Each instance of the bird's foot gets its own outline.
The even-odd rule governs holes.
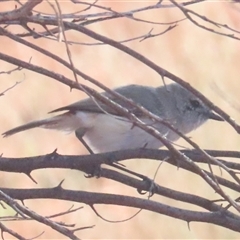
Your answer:
[[[94,177],[99,178],[101,177],[101,169],[102,171],[101,166],[102,165],[98,165],[94,164],[93,166],[89,167],[89,171],[84,175],[86,178],[90,178]]]
[[[138,193],[143,195],[144,194],[149,193],[149,197],[152,197],[156,191],[158,186],[154,181],[154,180],[151,179],[147,177],[144,177],[142,182],[143,184],[142,188],[139,188],[137,189]]]

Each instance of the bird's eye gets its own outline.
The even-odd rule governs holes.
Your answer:
[[[193,108],[196,108],[200,107],[201,104],[200,103],[198,100],[190,100],[190,102]]]

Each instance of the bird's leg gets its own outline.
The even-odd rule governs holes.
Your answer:
[[[149,192],[149,197],[151,197],[154,193],[157,186],[154,181],[154,180],[151,179],[145,176],[140,174],[132,173],[133,174],[143,179],[141,180],[146,184],[147,184],[148,187],[146,188],[149,190],[145,191],[143,190],[139,188],[139,189],[136,190],[141,194],[147,194],[145,193]],[[142,149],[146,149],[148,144],[148,142],[147,142],[140,148]]]
[[[147,177],[141,174],[137,173],[125,168],[125,167],[116,162],[111,161],[110,160],[109,165],[123,171],[140,178],[148,187],[146,188],[150,194],[151,197],[154,194],[155,188],[156,187],[154,181]],[[90,154],[94,154],[93,150],[90,147],[83,138],[84,134],[86,133],[86,129],[81,128],[81,129],[76,130],[75,133],[76,136],[83,145],[88,151]],[[93,169],[92,172],[87,174],[86,177],[88,178],[96,176],[96,177],[100,177],[101,175],[101,169],[100,165],[94,165],[92,169]],[[144,194],[147,192],[145,192],[141,189],[137,189],[137,190],[140,194]],[[143,148],[146,148],[147,144],[148,143],[146,143]]]
[[[75,135],[87,150],[91,155],[95,153],[93,151],[83,138],[84,134],[86,133],[86,129],[82,128],[79,129],[75,131]],[[85,175],[86,178],[90,178],[96,176],[98,179],[101,175],[101,169],[100,165],[95,165],[93,166],[92,167],[92,172],[87,174],[88,175]]]
[[[145,193],[149,192],[149,197],[151,197],[155,192],[157,188],[157,184],[151,179],[146,176],[141,174],[134,171],[132,171],[128,169],[123,165],[119,165],[119,163],[113,160],[111,160],[109,159],[108,165],[118,169],[124,172],[132,175],[141,179],[143,184],[143,186],[137,189],[138,193],[143,194],[147,194]],[[113,159],[114,157],[114,152],[113,154]]]
[[[145,176],[144,180],[143,178],[142,180],[144,184],[144,186],[145,186],[147,187],[143,187],[147,190],[142,190],[144,189],[140,188],[137,189],[138,193],[143,195],[147,193],[149,193],[149,197],[153,196],[156,191],[158,186],[154,181],[154,180],[149,178]]]
[[[75,132],[75,135],[87,150],[90,154],[94,154],[93,150],[92,150],[83,138],[84,134],[86,133],[86,129],[82,128],[79,129],[78,128]]]

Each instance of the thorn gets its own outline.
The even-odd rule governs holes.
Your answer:
[[[131,130],[137,125],[134,123],[132,123],[131,129],[129,130]]]
[[[187,222],[187,223],[189,231],[191,231],[190,226],[190,221]]]
[[[161,74],[161,76],[164,86],[166,86],[166,81],[165,83],[164,75]]]
[[[56,187],[57,188],[62,188],[62,185],[65,180],[64,178]]]
[[[24,173],[36,184],[38,184],[36,180],[31,176],[30,172],[28,173]]]
[[[74,204],[67,210],[69,211],[74,208]]]
[[[146,148],[148,144],[148,142],[146,142],[143,146],[143,147],[140,148],[142,149],[146,149]]]
[[[3,209],[7,209],[6,208],[2,202],[0,202],[0,206],[1,205]]]
[[[57,154],[57,148],[51,153],[49,154]]]
[[[23,206],[25,206],[24,201],[25,200],[20,200]]]
[[[58,157],[57,149],[57,147],[54,151],[46,155],[46,159],[49,160],[50,157],[50,160],[54,160],[57,155]]]
[[[4,240],[4,236],[2,228],[1,231],[1,238]]]

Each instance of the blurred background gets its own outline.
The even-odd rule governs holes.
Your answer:
[[[240,60],[240,41],[214,34],[199,28],[189,21],[179,22],[177,27],[163,35],[143,41],[131,41],[125,44],[167,70],[188,82],[229,114],[238,122],[240,122],[239,106],[240,102],[239,66]],[[105,222],[96,216],[88,206],[84,206],[83,210],[57,219],[69,223],[76,223],[78,227],[96,225],[92,229],[80,231],[78,235],[83,239],[110,238],[118,239],[131,238],[139,239],[178,238],[200,239],[219,238],[238,238],[239,234],[223,228],[203,223],[190,223],[190,231],[186,222],[150,212],[143,211],[133,219],[126,222],[114,224]],[[21,70],[8,75],[1,74],[0,92],[11,86],[17,81],[23,81],[0,98],[1,117],[0,132],[4,132],[12,128],[30,121],[47,117],[49,111],[87,97],[84,93],[74,90],[54,80],[27,70]],[[78,44],[69,46],[75,67],[111,88],[134,83],[155,86],[162,85],[162,79],[157,73],[128,55],[110,46],[86,46]],[[86,179],[80,171],[44,169],[31,173],[38,185],[22,174],[0,173],[1,187],[23,188],[40,187],[54,187],[64,178],[63,188],[82,190],[128,195],[140,197],[137,191],[112,181],[101,178]],[[4,139],[0,137],[0,152],[6,157],[24,157],[48,154],[57,148],[59,154],[88,154],[73,134],[66,134],[59,132],[40,129],[34,129]],[[196,194],[213,200],[220,198],[202,179],[181,169],[163,164],[158,173],[156,180],[160,185],[189,193]],[[189,135],[201,147],[205,149],[239,150],[240,137],[228,123],[209,121],[205,125]],[[153,27],[153,34],[160,33],[166,29],[167,25],[149,24],[124,18],[96,23],[87,27],[107,37],[120,41],[147,34]],[[215,21],[229,26],[240,31],[240,5],[234,4],[230,1],[210,1],[193,5],[189,8]],[[31,63],[41,66],[66,76],[74,80],[72,72],[52,60],[1,35],[0,40],[1,52],[17,57],[26,62],[31,58]],[[26,237],[33,237],[44,231],[46,232],[38,239],[54,239],[65,238],[48,228],[34,222],[5,224]],[[25,201],[26,206],[45,216],[65,211],[71,207],[73,203],[61,201],[41,200]],[[146,20],[165,23],[185,18],[178,8],[163,8],[139,13],[134,16]],[[110,220],[122,220],[131,216],[137,209],[100,205],[95,207],[101,215]],[[99,1],[98,4],[107,7],[119,12],[126,11],[154,4],[154,1],[122,1]],[[65,44],[44,38],[40,39],[26,38],[28,40],[54,53],[68,61]],[[123,162],[127,167],[152,178],[158,165],[156,161],[136,160]],[[80,33],[68,31],[67,36],[68,40],[85,43],[95,43],[96,41]],[[74,4],[69,1],[59,1],[63,13],[71,13],[86,8],[79,4]],[[178,207],[200,210],[160,196],[153,196],[151,199]],[[45,13],[55,14],[47,2],[45,1],[35,8]],[[13,10],[16,3],[12,2],[1,3],[1,11]],[[16,67],[4,62],[0,61],[1,71],[6,71]],[[19,27],[11,27],[12,32],[24,32]],[[1,216],[9,214],[9,210],[0,209]],[[228,192],[233,199],[239,196],[234,192]],[[95,87],[83,79],[78,78],[80,82]],[[100,12],[100,9],[93,8],[90,12]],[[180,139],[179,144],[186,146]],[[83,204],[74,203],[75,207]],[[219,95],[219,91],[223,93],[223,97]],[[212,28],[213,26],[200,22]]]

